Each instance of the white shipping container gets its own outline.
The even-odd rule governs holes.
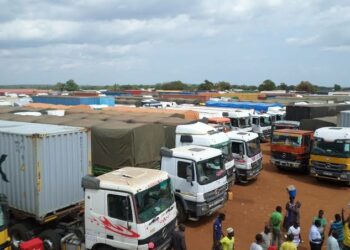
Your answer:
[[[342,111],[338,114],[337,121],[337,126],[340,127],[350,127],[350,110],[345,110],[347,111]]]
[[[84,192],[81,186],[81,178],[91,172],[91,149],[90,132],[84,128],[64,126],[18,122],[4,121],[0,120],[0,159],[2,158],[1,170],[5,174],[3,178],[0,175],[0,193],[4,193],[8,198],[10,208],[26,214],[35,218],[40,221],[44,220],[46,216],[53,215],[59,210],[78,204],[84,200]]]

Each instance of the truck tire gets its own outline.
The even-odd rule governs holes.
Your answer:
[[[176,201],[176,205],[178,213],[177,212],[177,217],[178,223],[182,223],[186,221],[187,219],[187,213],[186,213],[184,208],[180,200],[178,201]]]
[[[44,244],[44,249],[47,250],[58,250],[60,249],[60,245],[61,237],[57,232],[51,229],[49,229],[44,231],[38,236],[43,240]]]
[[[26,223],[20,223],[13,225],[9,230],[9,234],[12,239],[14,249],[18,249],[19,247],[19,243],[22,241],[26,241],[31,239],[30,228],[30,226]]]

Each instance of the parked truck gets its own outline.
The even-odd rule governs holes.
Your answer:
[[[251,132],[232,131],[227,133],[228,137],[230,138],[232,150],[232,154],[235,161],[236,175],[236,180],[242,183],[246,183],[250,180],[254,179],[258,176],[262,169],[262,154],[260,146],[260,142],[258,134]]]
[[[179,147],[172,149],[162,148],[161,153],[162,158],[161,163],[161,169],[169,174],[173,182],[178,213],[178,220],[181,222],[187,219],[193,220],[197,220],[202,216],[210,215],[223,206],[226,199],[226,192],[228,187],[226,174],[222,152],[218,149],[193,145]]]
[[[235,182],[235,175],[234,160],[232,156],[232,152],[230,140],[224,132],[220,132],[208,125],[200,122],[190,124],[182,125],[178,125],[176,128],[176,134],[175,143],[176,147],[187,145],[196,145],[210,147],[220,149],[224,157],[224,162],[227,173],[227,180],[230,186]]]
[[[88,249],[148,249],[148,244],[152,243],[159,249],[166,248],[169,244],[169,236],[175,227],[176,213],[176,207],[171,183],[168,175],[165,171],[139,168],[124,168],[96,177],[89,176],[91,163],[90,140],[89,131],[83,128],[29,123],[0,121],[0,149],[2,177],[0,184],[0,191],[8,197],[9,215],[9,232],[14,246],[18,246],[21,241],[25,241],[37,235],[42,238],[46,249],[60,249],[60,245],[73,243],[80,247]],[[1,237],[7,237],[4,232]]]
[[[229,118],[225,117],[212,117],[207,119],[209,125],[213,127],[219,131],[222,132],[228,132],[232,130],[232,128],[231,123]]]
[[[310,171],[311,175],[319,179],[330,179],[347,183],[350,186],[350,128],[340,127],[325,127],[316,130],[314,134],[314,142],[311,153],[310,164]]]
[[[271,118],[268,114],[262,113],[257,113],[255,112],[251,114],[252,131],[258,134],[261,141],[269,141],[271,136]]]
[[[275,130],[271,141],[271,163],[279,169],[292,169],[301,171],[308,172],[308,167],[310,156],[311,147],[313,138],[313,131],[298,130],[290,129],[281,129],[279,130]]]

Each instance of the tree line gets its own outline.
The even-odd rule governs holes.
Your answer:
[[[65,82],[59,82],[54,85],[6,85],[0,86],[0,88],[27,88],[48,89],[52,89],[58,91],[67,91],[90,90],[96,90],[105,89],[111,91],[119,91],[137,89],[147,89],[149,88],[157,90],[169,90],[192,91],[219,91],[240,90],[249,92],[256,91],[270,91],[277,90],[294,91],[310,93],[347,90],[350,90],[350,88],[343,88],[338,84],[336,84],[332,87],[317,86],[308,81],[302,81],[295,85],[288,85],[283,82],[277,85],[276,83],[269,79],[265,80],[259,86],[245,84],[239,85],[232,84],[226,81],[213,82],[205,79],[201,84],[191,84],[185,83],[179,80],[161,83],[144,85],[145,84],[117,84],[100,86],[102,85],[83,85],[79,86],[73,79],[71,79]]]

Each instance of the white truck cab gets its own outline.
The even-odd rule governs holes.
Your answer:
[[[171,234],[175,227],[177,213],[173,189],[170,178],[166,172],[157,170],[131,167],[126,167],[97,177],[85,176],[82,181],[82,186],[85,190],[85,244],[87,249],[109,249],[112,247],[116,249],[149,249],[148,244],[153,243],[157,249],[165,249],[170,246]]]
[[[261,141],[266,141],[270,140],[271,136],[271,119],[270,115],[266,114],[262,114],[254,112],[254,113],[251,114],[252,128],[252,130],[253,132],[258,134]]]
[[[227,112],[223,112],[223,117],[227,117],[230,118],[232,127],[235,128],[240,131],[248,132],[252,131],[251,118],[250,119],[251,112],[248,110],[244,110],[234,109],[232,110]]]
[[[267,113],[267,114],[271,116],[271,122],[273,123],[277,121],[280,121],[285,120],[286,114],[286,108],[284,107],[269,107]]]
[[[171,149],[161,148],[161,170],[165,171],[169,174],[174,186],[175,192],[176,202],[178,210],[178,220],[181,222],[187,219],[196,220],[201,216],[210,215],[223,206],[226,199],[227,183],[226,172],[224,167],[224,163],[221,150],[212,148],[193,145],[188,145]]]
[[[262,168],[262,155],[260,147],[260,143],[258,134],[251,132],[231,131],[226,133],[231,140],[232,148],[232,154],[235,160],[236,173],[236,177],[238,181],[244,183],[258,176]]]
[[[198,122],[190,124],[176,126],[176,147],[187,145],[197,145],[215,148],[220,149],[224,157],[225,168],[227,171],[227,177],[229,185],[233,184],[235,180],[234,160],[232,156],[232,152],[231,147],[230,140],[224,132],[220,132],[211,126],[208,125],[201,122]]]

